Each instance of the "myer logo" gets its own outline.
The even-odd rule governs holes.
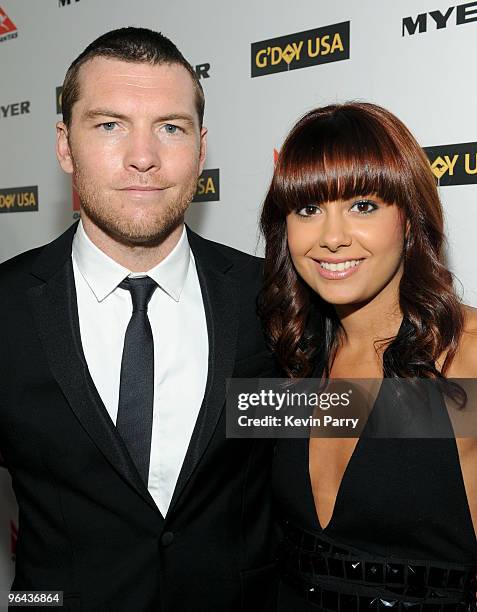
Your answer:
[[[438,180],[441,186],[446,186],[472,184],[477,183],[477,142],[467,143],[443,145],[423,148],[429,158],[431,166],[431,170]]]
[[[0,117],[4,118],[26,114],[30,114],[30,101],[20,101],[22,102],[17,102],[6,105],[0,105]]]
[[[15,38],[18,36],[17,28],[2,8],[0,6],[0,42],[1,42]]]
[[[456,25],[460,25],[477,21],[477,2],[471,2],[460,5],[448,7],[445,11],[437,10],[431,11],[427,13],[421,13],[414,17],[405,17],[402,21],[402,36],[409,35],[414,35],[416,32],[421,33],[427,32],[428,27],[434,26],[437,29],[442,29],[446,27],[455,20]]]
[[[340,23],[258,42],[252,43],[251,48],[251,76],[254,77],[291,70],[332,62],[349,59],[350,53],[349,35],[350,31],[350,21]]]
[[[197,190],[193,199],[194,202],[198,202],[219,201],[220,197],[220,190],[219,169],[208,169],[203,171],[198,180]]]
[[[38,211],[38,186],[30,186],[28,187],[20,187],[0,189],[0,213],[13,212],[21,212]]]
[[[202,64],[196,65],[194,69],[196,74],[199,79],[210,78],[210,63],[204,63]]]
[[[58,6],[61,7],[63,7],[72,4],[72,0],[58,0]],[[79,2],[81,0],[75,0],[75,2]]]

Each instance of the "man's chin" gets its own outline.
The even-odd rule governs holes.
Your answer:
[[[123,228],[119,227],[110,227],[108,232],[110,237],[123,244],[128,246],[147,247],[152,247],[157,246],[164,242],[171,234],[175,230],[183,223],[183,218],[170,224],[152,227]]]
[[[111,220],[102,219],[95,215],[87,214],[91,222],[112,239],[126,246],[135,247],[154,247],[161,244],[180,226],[185,222],[183,216],[166,220],[149,221],[148,223],[132,222],[119,224]]]

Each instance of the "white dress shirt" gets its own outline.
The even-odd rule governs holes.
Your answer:
[[[153,421],[148,489],[164,517],[167,512],[204,396],[208,369],[208,338],[203,300],[194,259],[185,229],[172,252],[154,268],[143,273],[159,284],[149,303],[148,314],[154,338],[154,388]],[[120,372],[125,332],[132,313],[132,305],[130,291],[117,287],[128,275],[136,276],[109,257],[92,243],[80,222],[73,241],[72,254],[82,345],[91,376],[113,422],[116,423],[119,396]]]

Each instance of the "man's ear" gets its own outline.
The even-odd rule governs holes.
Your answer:
[[[71,174],[73,173],[73,165],[68,138],[68,127],[62,122],[58,122],[56,125],[56,150],[57,158],[61,167],[66,173]]]
[[[200,141],[199,164],[199,174],[201,174],[205,163],[207,147],[207,135],[208,129],[202,126],[200,136]]]

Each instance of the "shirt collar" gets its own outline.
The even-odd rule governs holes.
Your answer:
[[[72,254],[80,272],[99,303],[106,298],[131,272],[104,253],[89,239],[80,220],[73,242]],[[184,226],[180,239],[169,255],[157,265],[144,273],[151,278],[173,299],[178,303],[184,286],[188,271],[191,253],[186,231]]]

